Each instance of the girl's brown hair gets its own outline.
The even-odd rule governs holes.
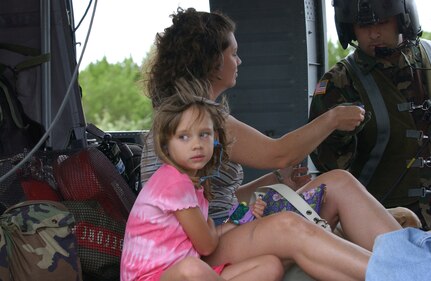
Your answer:
[[[228,161],[227,146],[227,140],[225,132],[225,120],[228,115],[225,107],[204,97],[209,88],[209,84],[198,80],[187,81],[184,79],[179,79],[175,85],[175,94],[165,99],[155,112],[153,125],[151,130],[153,135],[155,152],[162,162],[169,164],[177,168],[180,172],[186,172],[171,159],[167,153],[166,147],[171,137],[175,135],[176,131],[184,112],[188,109],[192,107],[198,110],[198,117],[196,121],[201,121],[207,111],[213,121],[215,136],[220,144],[215,146],[213,155],[211,159],[202,169],[198,171],[196,177],[192,178],[195,187],[200,188],[201,184],[201,178],[208,176],[214,168],[219,166]],[[203,181],[205,198],[211,199],[211,192],[208,180]]]

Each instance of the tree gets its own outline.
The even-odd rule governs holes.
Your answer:
[[[337,62],[346,56],[351,52],[353,51],[353,47],[349,45],[345,50],[343,49],[341,45],[338,41],[334,42],[330,40],[328,42],[328,69],[332,67]]]
[[[431,32],[426,32],[424,31],[421,37],[426,39],[431,40]]]
[[[92,63],[80,72],[79,81],[82,88],[83,95],[82,100],[87,123],[93,123],[102,129],[107,131],[114,130],[118,131],[127,130],[135,130],[150,129],[152,118],[152,110],[151,103],[148,98],[143,95],[143,89],[140,87],[141,73],[140,67],[130,58],[126,59],[121,63],[109,64],[105,57],[100,61]]]

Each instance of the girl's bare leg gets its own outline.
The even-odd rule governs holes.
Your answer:
[[[370,252],[356,245],[322,229],[299,215],[291,212],[281,212],[234,228],[221,236],[218,247],[213,254],[204,259],[212,265],[227,263],[235,263],[253,257],[264,255],[276,255],[285,264],[295,262],[306,272],[315,279],[336,281],[361,280],[365,279],[366,267],[370,256]]]
[[[349,173],[343,170],[333,170],[318,177],[297,192],[314,187],[322,183],[326,184],[327,188],[325,202],[322,207],[321,216],[327,220],[333,228],[340,222],[344,233],[349,240],[369,250],[372,250],[375,238],[380,234],[400,229],[400,225],[393,217],[365,188],[360,182]]]
[[[164,272],[159,281],[200,281],[204,280],[213,281],[223,281],[225,280],[216,273],[210,266],[200,259],[196,257],[188,257],[172,266]]]
[[[284,274],[284,270],[283,266],[278,258],[274,256],[267,255],[248,259],[242,262],[236,263],[226,267],[220,275],[227,280],[236,281],[259,281],[263,280],[268,281],[276,281],[281,280]]]
[[[159,281],[200,281],[204,280],[209,281],[259,281],[263,280],[268,281],[279,281],[283,277],[284,269],[279,258],[267,254],[266,256],[254,257],[225,267],[220,276],[207,264],[203,261],[196,257],[188,257],[172,266],[164,272]]]

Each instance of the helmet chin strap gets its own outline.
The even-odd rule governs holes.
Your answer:
[[[382,47],[383,48],[377,47],[375,49],[375,56],[377,57],[384,58],[392,55],[397,52],[403,53],[402,52],[402,50],[407,47],[417,46],[419,43],[418,39],[416,40],[405,40],[400,43],[396,48],[392,48]]]

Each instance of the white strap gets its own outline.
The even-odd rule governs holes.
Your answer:
[[[326,230],[331,231],[329,224],[325,220],[321,218],[317,212],[298,194],[288,186],[284,184],[273,184],[275,185],[270,185],[257,188],[260,195],[262,191],[267,191],[267,189],[273,189],[281,195],[293,205],[304,217],[313,222],[321,226]]]

